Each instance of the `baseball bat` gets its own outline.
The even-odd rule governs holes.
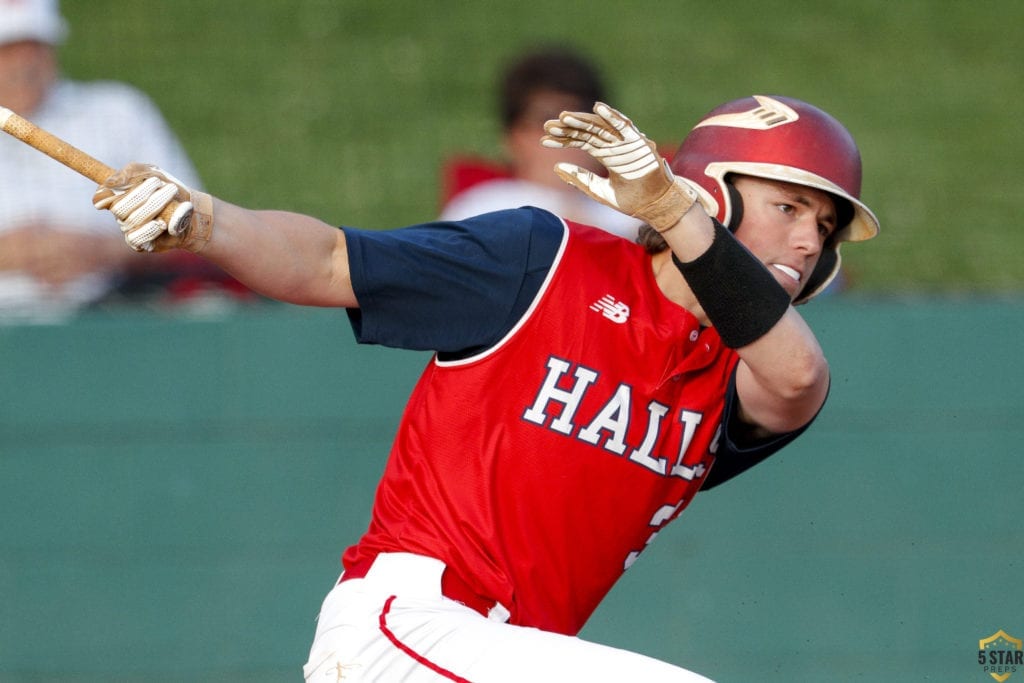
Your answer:
[[[99,185],[103,185],[117,171],[51,133],[43,129],[5,107],[0,106],[0,129],[18,139]],[[169,223],[180,202],[172,201],[166,205],[159,217]]]
[[[0,107],[0,129],[18,139],[98,184],[102,184],[117,171],[49,132],[39,127],[5,107]]]

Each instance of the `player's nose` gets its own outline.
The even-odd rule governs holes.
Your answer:
[[[796,221],[790,234],[790,242],[792,246],[800,251],[809,255],[815,255],[821,251],[822,243],[822,235],[817,217],[812,213],[806,212]]]

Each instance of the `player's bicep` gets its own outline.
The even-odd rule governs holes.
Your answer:
[[[335,237],[330,259],[331,282],[330,289],[338,293],[339,297],[346,303],[342,304],[348,308],[359,308],[359,302],[353,287],[347,245],[347,241],[344,231],[339,229]]]

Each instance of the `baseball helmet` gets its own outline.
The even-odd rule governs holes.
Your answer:
[[[802,101],[788,97],[755,95],[726,103],[710,111],[688,134],[671,162],[673,172],[694,184],[707,211],[730,229],[735,231],[742,216],[742,201],[729,179],[732,173],[788,182],[821,190],[834,196],[839,227],[826,241],[817,265],[794,303],[805,303],[825,289],[838,273],[841,261],[839,247],[843,241],[862,241],[874,237],[879,231],[878,219],[859,198],[861,186],[861,157],[855,141],[843,125],[827,113]]]

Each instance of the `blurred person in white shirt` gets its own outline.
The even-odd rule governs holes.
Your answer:
[[[109,223],[86,203],[68,199],[89,196],[95,184],[10,136],[0,134],[0,320],[60,320],[106,297],[130,271],[161,267],[125,248],[120,236],[110,234]],[[174,168],[184,182],[200,183],[193,165],[153,101],[135,87],[115,81],[76,82],[61,76],[56,49],[69,32],[56,0],[3,0],[0,4],[0,104],[115,168],[140,157]]]
[[[475,174],[492,176],[465,187],[449,187],[440,216],[441,220],[457,220],[499,209],[514,208],[527,205],[543,208],[565,218],[604,229],[632,240],[636,238],[640,222],[593,200],[560,179],[553,170],[555,164],[562,161],[572,163],[601,174],[605,171],[591,156],[582,150],[550,149],[539,144],[545,121],[556,118],[563,111],[590,111],[596,101],[607,101],[606,88],[598,68],[580,53],[561,47],[545,47],[524,54],[505,68],[499,83],[498,95],[505,159],[501,165],[471,158],[455,159],[452,163],[475,164],[478,168],[463,169],[467,177]],[[449,174],[459,172],[448,166]]]

